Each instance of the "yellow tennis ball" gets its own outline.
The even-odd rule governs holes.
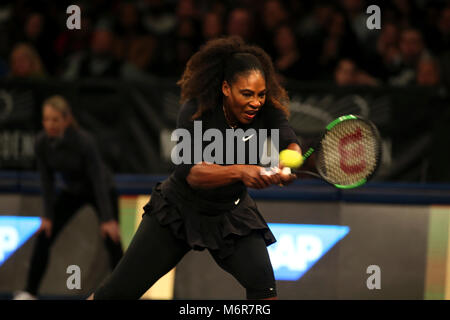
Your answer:
[[[288,149],[284,149],[286,150],[281,151],[279,157],[279,159],[282,165],[290,168],[295,169],[299,167],[303,164],[303,159],[302,155],[298,152],[293,150]]]

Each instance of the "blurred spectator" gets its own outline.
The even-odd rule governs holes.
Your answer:
[[[124,2],[119,5],[117,12],[118,16],[116,22],[115,29],[115,33],[119,36],[136,36],[141,35],[146,32],[142,24],[142,20],[138,10],[136,4],[132,2]]]
[[[278,0],[266,0],[263,5],[261,17],[262,19],[260,28],[258,28],[258,38],[257,40],[260,45],[265,48],[266,52],[270,55],[275,55],[275,49],[271,40],[274,38],[277,27],[284,23],[288,23],[289,21],[287,12],[283,4]]]
[[[142,22],[147,31],[151,34],[158,36],[165,36],[171,33],[174,29],[176,25],[177,21],[176,17],[172,8],[167,5],[163,0],[148,0],[139,3],[139,11],[142,12]]]
[[[82,16],[87,15],[95,24],[103,20],[112,18],[113,14],[113,8],[117,3],[117,1],[105,0],[82,0],[80,4],[82,9]]]
[[[178,77],[183,71],[189,58],[196,52],[201,43],[200,27],[196,20],[190,18],[186,18],[179,21],[176,30],[173,47],[174,51],[174,60],[168,59],[165,56],[165,67],[163,71],[165,75],[174,76]],[[169,50],[164,51],[168,52]]]
[[[344,59],[338,62],[338,64],[334,74],[335,83],[339,86],[345,86],[354,85],[356,81],[355,82],[356,72],[356,67],[354,63],[350,60],[348,59]]]
[[[11,53],[10,58],[10,76],[14,78],[41,78],[46,76],[46,72],[40,57],[38,53],[31,45],[24,43],[20,43],[15,45]]]
[[[293,30],[290,26],[283,24],[276,29],[274,39],[275,54],[274,59],[274,64],[282,80],[293,79],[303,81],[314,78],[314,66],[303,51],[300,50],[299,45]]]
[[[400,61],[394,75],[389,78],[389,83],[395,85],[406,85],[414,83],[416,76],[415,74],[418,62],[422,59],[430,57],[430,55],[424,44],[421,32],[416,29],[409,28],[402,31],[400,38],[399,48],[400,52]]]
[[[403,62],[408,65],[415,65],[422,58],[426,55],[428,55],[427,51],[424,45],[421,32],[416,29],[405,29],[401,34],[399,47]]]
[[[44,28],[44,16],[38,13],[32,13],[27,19],[24,28],[24,36],[28,38],[27,40],[35,41],[36,40],[41,36]]]
[[[217,14],[223,19],[226,15],[227,11],[227,7],[223,1],[221,0],[207,0],[206,2],[208,5],[207,10],[206,8],[205,12],[213,12]]]
[[[95,30],[92,35],[90,51],[77,54],[70,59],[68,67],[65,72],[64,77],[67,79],[73,79],[83,77],[115,77],[119,75],[120,62],[114,57],[114,40],[115,42],[114,34],[109,30],[103,27]]]
[[[199,26],[199,25],[196,20],[190,18],[180,19],[177,25],[176,32],[176,36],[180,39],[187,39],[191,41],[196,45],[200,43]]]
[[[127,51],[131,46],[133,41],[142,35],[146,33],[145,28],[143,27],[139,13],[135,4],[130,2],[122,2],[118,7],[117,13],[118,17],[115,23],[114,28],[114,32],[116,36],[116,41],[115,54],[118,59],[124,59],[127,55]]]
[[[367,73],[359,69],[352,60],[348,59],[342,59],[338,63],[334,73],[334,82],[339,86],[347,86],[366,85],[373,86],[378,84],[378,81]]]
[[[287,78],[295,74],[304,80],[330,80],[338,62],[346,57],[386,84],[404,85],[416,83],[418,62],[430,51],[439,61],[441,82],[450,83],[448,73],[450,41],[450,4],[445,0],[423,1],[394,0],[389,2],[374,1],[381,7],[381,30],[369,30],[366,26],[367,14],[365,10],[371,2],[364,0],[318,0],[313,2],[292,0],[244,0],[240,1],[204,0],[82,0],[77,3],[81,8],[81,30],[67,30],[66,25],[66,5],[63,1],[49,4],[45,1],[18,1],[0,5],[0,60],[7,61],[14,43],[24,42],[31,44],[38,53],[48,74],[72,79],[83,76],[108,77],[120,74],[121,63],[130,64],[130,50],[152,51],[151,58],[144,71],[161,76],[178,76],[187,60],[200,45],[211,39],[226,35],[236,35],[251,43],[261,45],[276,62],[280,74]],[[140,40],[134,41],[148,35],[152,42],[144,46]],[[102,36],[96,30],[106,20],[109,26],[103,26]],[[292,71],[299,69],[303,72]]]
[[[194,0],[179,0],[177,3],[176,11],[176,15],[178,19],[194,19],[198,18],[199,13],[195,5],[195,4]]]
[[[64,28],[62,32],[56,37],[54,47],[55,52],[57,59],[59,62],[58,66],[55,70],[55,74],[59,76],[63,74],[65,70],[63,69],[65,68],[64,61],[68,58],[89,50],[92,32],[92,21],[90,17],[86,15],[82,15],[81,18],[80,30],[71,30]],[[79,9],[83,12],[84,6]]]
[[[389,49],[393,46],[397,46],[399,39],[399,32],[398,28],[395,24],[391,23],[384,23],[379,36],[376,43],[376,50],[379,55],[383,57],[384,57],[389,54],[388,53]]]
[[[302,38],[310,38],[319,36],[321,34],[326,32],[327,27],[331,22],[334,12],[334,8],[330,3],[324,2],[319,2],[315,4],[312,10],[304,19],[300,20],[298,25],[296,31]]]
[[[435,49],[437,53],[442,53],[450,50],[450,7],[446,7],[441,13],[441,14],[437,23],[437,39]]]
[[[360,69],[357,69],[355,80],[355,84],[361,86],[375,86],[380,85],[380,81],[378,80],[368,73]]]
[[[402,28],[410,28],[414,26],[419,24],[423,18],[423,14],[419,13],[416,5],[416,1],[404,0],[394,0],[388,4],[391,5],[392,17],[391,21],[396,21],[397,25]],[[391,11],[389,10],[383,10],[383,14],[386,11]]]
[[[286,23],[288,20],[288,14],[285,8],[282,3],[278,0],[265,0],[263,7],[263,12],[262,19],[265,32],[275,32],[275,29],[282,23]]]
[[[428,5],[424,6],[423,11],[423,18],[421,30],[423,34],[423,37],[427,47],[435,54],[437,53],[437,47],[440,47],[439,40],[439,33],[437,25],[440,18],[443,9],[434,2],[430,2]]]
[[[229,13],[227,25],[227,34],[230,36],[239,36],[247,42],[253,42],[254,38],[254,29],[253,31],[254,24],[253,17],[249,10],[242,8],[235,8]]]
[[[319,58],[319,63],[322,70],[322,77],[325,78],[330,74],[339,60],[343,57],[351,57],[353,60],[360,56],[360,54],[356,38],[350,28],[348,23],[343,14],[339,12],[335,12],[332,16],[331,22],[327,27],[327,34],[324,38],[322,44],[322,51]]]
[[[0,42],[0,57],[6,58],[9,53],[11,49],[11,44],[14,43],[14,34],[12,33],[14,20],[13,13],[13,8],[12,4],[8,3],[2,4],[1,2],[0,7],[0,39],[3,39]]]
[[[203,41],[206,42],[209,40],[220,37],[224,34],[223,27],[223,22],[221,17],[219,13],[211,11],[205,14],[203,19],[202,26],[202,31]]]
[[[149,71],[151,70],[151,65],[156,62],[156,58],[157,40],[151,36],[143,36],[133,40],[130,44],[129,50],[127,52],[127,56],[125,61],[121,68],[121,77],[126,80],[137,81],[144,82],[154,78]]]
[[[32,12],[27,16],[22,29],[19,29],[16,37],[15,42],[19,42],[28,43],[33,46],[38,53],[45,67],[50,73],[54,72],[56,65],[55,61],[54,40],[56,36],[56,31],[54,27],[46,16],[38,12]]]
[[[437,61],[430,59],[425,58],[420,60],[417,66],[416,84],[422,86],[436,86],[440,84],[440,78],[439,67]]]
[[[373,33],[373,31],[367,28],[366,23],[368,16],[365,11],[366,7],[364,1],[360,0],[340,0],[341,7],[344,9],[346,17],[349,21],[350,25],[360,44],[366,44],[366,43],[371,32]]]
[[[385,22],[377,38],[371,51],[367,46],[364,54],[366,54],[365,61],[366,68],[370,73],[386,82],[388,78],[397,72],[400,67],[401,61],[400,51],[398,47],[399,39],[400,36],[398,27],[393,23]]]

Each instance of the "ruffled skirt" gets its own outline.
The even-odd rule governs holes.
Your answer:
[[[144,208],[145,214],[155,215],[161,225],[169,227],[175,237],[186,242],[193,250],[217,250],[219,257],[224,258],[233,253],[235,241],[239,238],[247,235],[254,231],[259,232],[262,236],[267,246],[275,242],[275,238],[264,219],[257,208],[256,204],[246,191],[234,201],[226,203],[209,202],[192,193],[184,187],[170,179],[156,185],[152,192],[150,201]]]

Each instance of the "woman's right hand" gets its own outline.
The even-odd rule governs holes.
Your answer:
[[[255,165],[239,165],[238,167],[240,171],[241,176],[241,180],[246,186],[250,188],[261,189],[265,188],[273,184],[277,185],[281,183],[281,179],[279,174],[265,175],[261,174],[262,167]]]
[[[41,225],[37,232],[37,233],[44,232],[48,239],[51,235],[52,229],[52,222],[50,219],[46,218],[42,218],[41,223]]]

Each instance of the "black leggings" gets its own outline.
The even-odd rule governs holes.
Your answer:
[[[138,299],[160,278],[176,266],[185,254],[190,251],[190,247],[183,241],[176,239],[169,228],[161,226],[154,216],[149,213],[145,213],[139,227],[122,259],[116,268],[94,293],[94,299],[98,300],[103,299]],[[213,250],[208,251],[221,268],[233,275],[246,290],[248,299],[260,299],[276,297],[276,289],[273,271],[264,239],[259,233],[255,232],[236,241],[235,252],[222,260]]]
[[[40,285],[48,264],[50,249],[59,234],[64,227],[81,207],[86,204],[92,204],[96,209],[98,215],[98,210],[94,198],[85,198],[64,192],[57,197],[55,204],[55,216],[52,222],[52,227],[51,236],[47,237],[43,231],[37,237],[31,259],[25,290],[31,294],[36,295],[39,289]],[[104,243],[109,255],[110,268],[113,270],[123,256],[123,250],[121,244],[115,242],[106,236],[104,240]],[[118,221],[118,196],[116,190],[110,190],[110,198],[113,210],[114,218]]]

